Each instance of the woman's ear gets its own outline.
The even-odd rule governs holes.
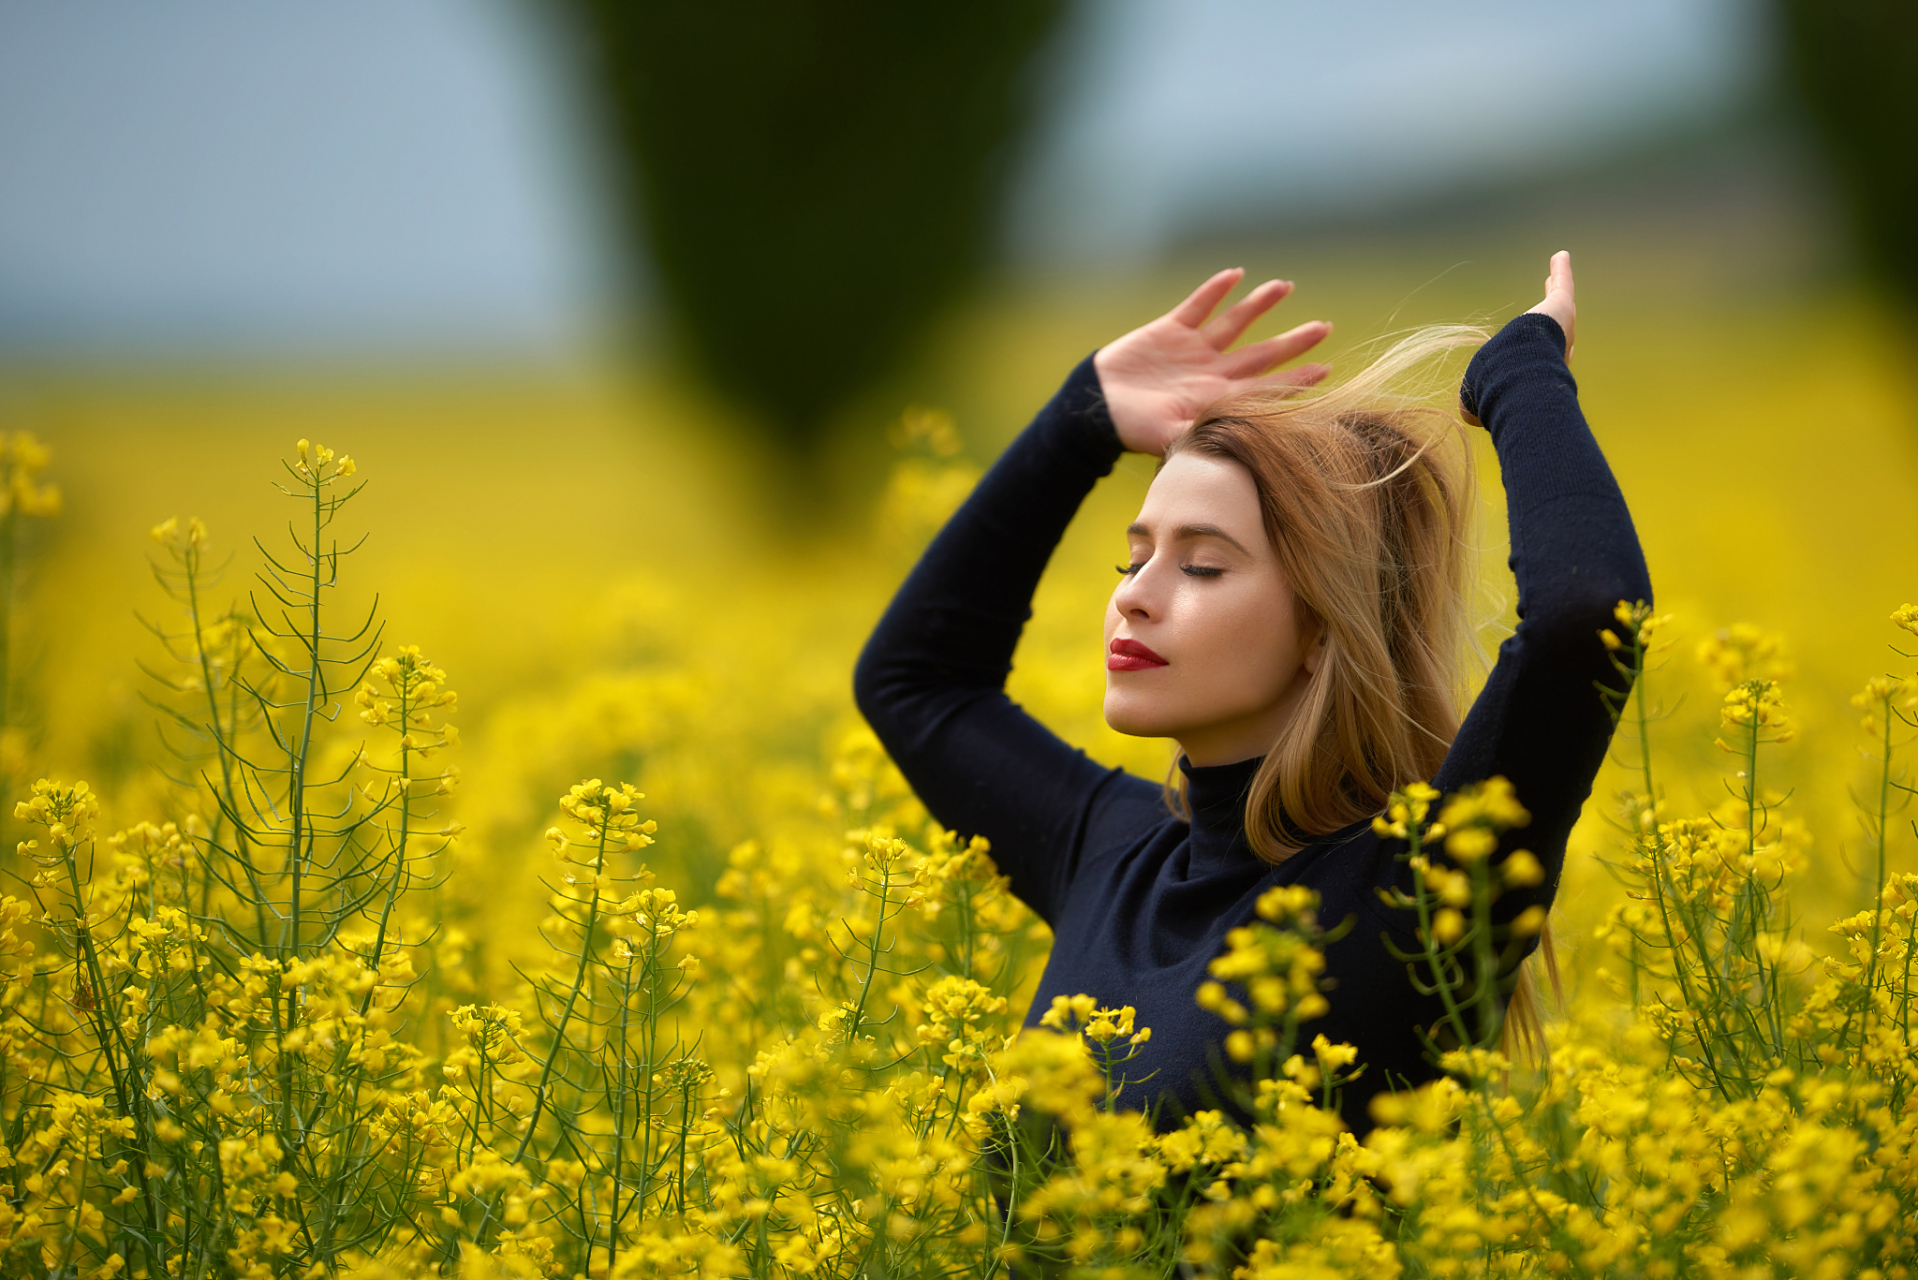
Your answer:
[[[1321,622],[1315,621],[1311,628],[1312,636],[1308,643],[1302,656],[1302,663],[1308,675],[1315,675],[1323,660],[1328,647],[1329,629]]]

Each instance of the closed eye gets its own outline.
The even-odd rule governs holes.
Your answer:
[[[1182,572],[1189,576],[1210,578],[1220,576],[1226,571],[1220,568],[1187,564],[1180,566]],[[1123,576],[1133,576],[1145,566],[1143,562],[1115,566],[1115,570]]]

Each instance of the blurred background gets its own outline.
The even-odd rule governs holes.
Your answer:
[[[213,0],[0,0],[0,424],[50,444],[66,512],[22,527],[12,726],[36,761],[134,790],[153,745],[134,660],[152,649],[133,615],[164,608],[141,559],[146,528],[169,515],[203,514],[236,559],[227,588],[245,591],[253,536],[279,527],[274,462],[305,436],[352,453],[370,482],[353,515],[372,534],[348,585],[380,596],[390,632],[451,668],[476,749],[466,805],[500,849],[539,827],[556,792],[589,773],[637,777],[680,827],[690,877],[813,785],[821,744],[848,727],[851,658],[917,544],[1078,359],[1228,264],[1300,285],[1270,325],[1335,320],[1334,365],[1421,321],[1500,321],[1536,302],[1549,251],[1572,248],[1580,287],[1579,375],[1588,412],[1633,506],[1662,598],[1694,636],[1739,619],[1784,631],[1797,660],[1805,722],[1830,729],[1827,828],[1854,837],[1837,812],[1854,762],[1845,695],[1892,660],[1885,614],[1918,593],[1918,422],[1911,379],[1918,16],[1896,0],[1620,0],[1604,5],[1388,0],[982,0],[961,10],[860,0],[342,0],[314,7]],[[1098,610],[1121,527],[1150,473],[1131,458],[1090,504],[1047,581],[1014,684],[1036,711],[1099,755],[1157,773],[1165,747],[1113,738],[1098,720]],[[1510,616],[1495,468],[1487,454],[1487,636]]]

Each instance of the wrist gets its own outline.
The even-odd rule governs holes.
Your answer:
[[[1141,436],[1134,396],[1124,379],[1112,366],[1109,346],[1096,350],[1090,358],[1089,365],[1099,391],[1099,404],[1103,421],[1122,450],[1130,452],[1148,452],[1140,443]]]
[[[1534,324],[1534,327],[1546,331],[1555,342],[1561,355],[1569,358],[1570,350],[1570,326],[1567,320],[1540,305],[1525,313],[1507,325],[1508,329],[1514,327],[1525,317],[1535,317],[1544,324]]]
[[[1576,394],[1576,386],[1565,359],[1566,346],[1564,329],[1552,315],[1534,311],[1517,315],[1473,355],[1460,384],[1459,407],[1470,421],[1479,421],[1497,437],[1494,411],[1501,389],[1517,381],[1544,378],[1561,382]]]
[[[1113,419],[1110,398],[1098,366],[1099,352],[1095,351],[1073,369],[1055,397],[1055,403],[1075,436],[1099,453],[1108,454],[1114,462],[1125,446]]]

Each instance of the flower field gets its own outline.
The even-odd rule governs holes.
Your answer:
[[[71,398],[32,423],[53,458],[9,435],[4,539],[13,675],[1,749],[12,879],[0,904],[0,1251],[6,1275],[963,1276],[1906,1276],[1918,1251],[1918,1062],[1911,1050],[1918,953],[1918,860],[1907,801],[1918,694],[1910,495],[1918,491],[1918,438],[1866,314],[1839,301],[1812,315],[1647,319],[1611,345],[1582,337],[1584,399],[1637,518],[1661,599],[1597,637],[1638,680],[1571,853],[1554,925],[1566,996],[1546,1026],[1550,1061],[1501,1055],[1489,983],[1504,948],[1486,908],[1537,864],[1486,865],[1484,833],[1524,821],[1497,786],[1451,798],[1409,786],[1383,820],[1408,842],[1425,942],[1412,973],[1447,993],[1447,1080],[1385,1101],[1362,1142],[1327,1108],[1362,1062],[1313,1034],[1320,921],[1306,895],[1274,892],[1196,992],[1256,1081],[1221,1111],[1158,1134],[1118,1087],[1138,1026],[1123,991],[1083,992],[1016,1037],[1049,937],[995,876],[988,847],[933,825],[850,710],[850,662],[889,590],[992,453],[928,409],[898,418],[885,483],[848,513],[781,490],[690,405],[643,387],[616,414],[597,391],[213,395],[179,387]],[[1042,588],[1012,692],[1095,756],[1158,776],[1166,746],[1117,737],[1098,723],[1098,615],[1114,543],[1150,472],[1134,458],[1092,500]],[[1001,438],[1092,341],[1055,316],[963,408]],[[1488,454],[1486,640],[1500,634],[1499,513]],[[1782,380],[1787,354],[1822,370],[1817,386]]]

